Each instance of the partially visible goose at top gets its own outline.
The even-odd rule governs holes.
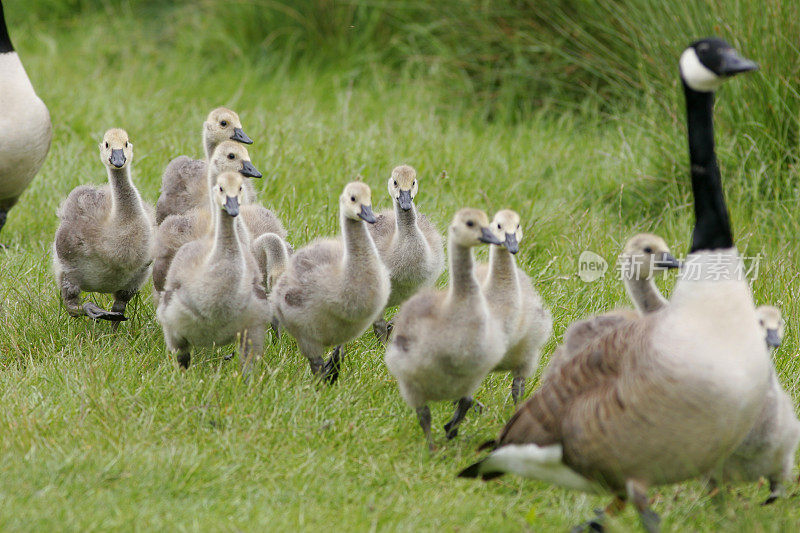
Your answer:
[[[202,137],[205,156],[203,160],[195,160],[185,156],[180,156],[170,161],[163,174],[161,193],[156,205],[156,223],[160,224],[170,214],[184,214],[193,208],[207,203],[208,188],[207,175],[207,164],[217,147],[222,143],[229,140],[250,145],[254,142],[244,133],[238,114],[229,109],[221,107],[211,111],[203,125]],[[243,166],[241,171],[244,176],[259,178],[263,175],[251,165],[248,157],[248,165]],[[253,196],[254,191],[250,185],[246,195]],[[249,204],[254,198],[247,198]]]
[[[501,361],[495,366],[494,371],[512,372],[512,399],[515,404],[524,396],[525,380],[533,374],[539,362],[541,348],[552,332],[552,316],[545,307],[540,296],[533,287],[530,278],[516,266],[514,256],[519,250],[522,234],[520,217],[515,211],[502,210],[495,214],[490,226],[493,233],[504,244],[491,247],[489,263],[477,265],[476,273],[492,315],[501,322],[505,345],[505,352]]]
[[[179,365],[183,368],[189,368],[192,347],[229,344],[239,338],[242,373],[248,375],[254,359],[262,354],[266,324],[271,321],[271,311],[255,261],[242,242],[240,229],[235,219],[239,214],[239,205],[244,191],[242,175],[234,172],[224,172],[218,176],[212,194],[214,205],[214,233],[181,246],[170,266],[164,291],[158,304],[157,317],[162,325],[167,348],[176,354]]]
[[[418,213],[414,201],[419,186],[415,169],[407,165],[402,165],[394,168],[388,181],[388,190],[393,202],[393,209],[380,213],[375,224],[368,227],[380,255],[389,270],[391,282],[391,291],[387,307],[401,304],[421,288],[434,285],[444,267],[444,253],[441,236],[435,226],[427,217]],[[391,329],[382,316],[374,325],[375,334],[385,342]]]
[[[785,493],[784,483],[790,480],[794,464],[795,455],[800,439],[800,422],[795,415],[794,406],[791,398],[781,386],[775,371],[773,371],[764,405],[754,425],[744,440],[724,463],[722,473],[722,482],[741,481],[758,481],[762,476],[768,479],[770,493],[764,504],[772,503]],[[780,310],[772,306],[761,306],[756,309],[761,330],[768,350],[772,350],[780,346],[784,331],[784,324]]]
[[[130,170],[133,154],[133,146],[124,130],[112,129],[106,132],[100,145],[100,158],[107,169],[109,185],[97,188],[85,185],[74,188],[58,210],[61,221],[55,235],[53,254],[55,277],[68,313],[75,317],[85,315],[91,318],[118,321],[125,320],[124,312],[128,302],[139,290],[149,275],[154,241],[152,207],[144,203],[131,180]],[[81,303],[80,296],[82,291],[112,294],[116,297],[111,311],[107,311],[90,302]]]
[[[343,356],[343,344],[359,336],[379,317],[389,297],[390,283],[388,271],[380,259],[374,243],[365,225],[374,223],[370,188],[362,182],[353,182],[346,185],[339,199],[339,213],[342,239],[326,239],[313,242],[292,255],[287,268],[279,278],[270,295],[278,321],[296,340],[301,353],[308,360],[312,373],[332,383],[338,379],[340,366]],[[334,352],[327,362],[322,361],[327,346],[335,346]]]
[[[0,1],[0,234],[7,220],[7,215],[42,166],[49,149],[52,135],[50,117],[47,107],[37,95],[11,42],[6,23],[2,4]]]
[[[458,428],[474,402],[473,395],[482,381],[504,356],[504,342],[500,322],[493,317],[475,274],[472,253],[474,247],[486,243],[500,245],[500,241],[489,228],[489,217],[481,210],[466,208],[458,211],[449,227],[448,246],[450,269],[450,283],[447,290],[424,289],[402,305],[395,320],[395,328],[385,355],[385,362],[390,372],[397,380],[401,395],[409,406],[415,410],[430,450],[435,450],[431,429],[430,401],[457,401],[453,417],[445,425],[446,437],[451,439],[457,436]]]
[[[570,355],[558,371],[551,374],[506,425],[489,456],[461,472],[460,476],[489,478],[511,472],[580,490],[609,489],[620,501],[632,500],[647,531],[659,530],[659,519],[649,506],[647,491],[649,486],[679,482],[706,473],[720,466],[750,430],[763,405],[770,378],[770,362],[759,330],[749,285],[733,240],[714,151],[713,124],[713,90],[729,76],[758,68],[719,38],[696,41],[681,55],[680,68],[686,96],[692,182],[696,218],[691,250],[686,263],[692,268],[683,268],[668,305],[658,311],[622,321]]]

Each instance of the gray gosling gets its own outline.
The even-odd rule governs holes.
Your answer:
[[[292,256],[286,269],[280,277],[270,295],[279,322],[297,341],[300,351],[308,360],[312,373],[332,384],[337,380],[344,353],[341,345],[361,335],[381,314],[389,297],[390,283],[388,271],[379,257],[374,243],[365,225],[376,221],[371,206],[371,191],[365,183],[353,182],[346,185],[339,199],[340,220],[342,233],[342,240],[318,240],[299,250]],[[327,346],[337,346],[327,362],[322,361]]]
[[[204,191],[205,196],[204,203],[182,214],[169,215],[158,227],[156,234],[155,258],[153,271],[154,295],[156,306],[158,302],[158,294],[163,291],[167,273],[172,259],[177,251],[182,245],[210,234],[213,228],[213,214],[218,209],[209,207],[209,202],[215,201],[208,193],[213,190],[218,176],[225,172],[231,171],[238,172],[244,176],[251,174],[251,169],[255,170],[250,161],[249,153],[244,145],[231,141],[223,141],[214,151],[207,169]],[[260,206],[241,205],[240,210],[241,219],[237,219],[237,223],[252,226],[259,234],[271,231],[285,237],[286,233],[280,220],[270,211]],[[249,203],[253,197],[247,192],[247,183],[245,181],[242,199],[243,204]],[[249,233],[240,235],[249,241]]]
[[[72,190],[57,212],[61,222],[56,232],[53,247],[53,261],[55,277],[68,313],[72,317],[87,316],[96,320],[123,321],[127,304],[146,281],[152,261],[154,236],[152,207],[143,202],[138,191],[132,182],[130,170],[133,154],[133,146],[124,130],[111,128],[105,134],[99,146],[101,162],[107,167],[109,185],[101,187],[83,185]],[[107,311],[90,302],[81,303],[80,297],[81,291],[113,294],[115,299],[111,311]]]
[[[395,208],[380,213],[375,224],[368,227],[382,260],[389,270],[391,282],[391,291],[387,307],[400,305],[421,288],[434,285],[444,268],[444,253],[441,235],[433,223],[425,216],[417,212],[414,199],[418,191],[418,182],[415,169],[407,165],[402,165],[394,168],[388,181],[388,189]],[[376,336],[385,343],[392,327],[381,317],[373,326]]]
[[[741,481],[755,481],[763,476],[769,481],[770,496],[762,503],[766,505],[772,503],[785,494],[784,483],[789,480],[794,466],[794,459],[800,437],[800,422],[796,417],[791,397],[782,388],[774,370],[763,407],[754,425],[744,440],[722,466],[722,482]],[[780,310],[772,306],[759,306],[756,311],[768,351],[779,347],[783,337],[784,325]],[[716,485],[716,480],[712,480],[712,485]]]
[[[50,117],[46,106],[36,93],[19,58],[11,42],[6,26],[2,4],[0,4],[0,96],[0,114],[3,118],[3,125],[0,131],[0,233],[6,222],[8,213],[41,168],[50,147],[52,132]]]
[[[515,404],[524,396],[525,380],[536,370],[540,357],[540,349],[552,333],[552,316],[545,307],[540,296],[533,287],[530,279],[515,263],[514,256],[519,250],[522,234],[519,214],[510,210],[500,210],[491,222],[491,230],[504,245],[491,247],[489,263],[477,265],[476,273],[492,315],[501,322],[506,349],[502,360],[495,366],[494,371],[512,373],[512,399]]]
[[[168,349],[177,355],[177,361],[182,368],[188,368],[191,357],[191,348],[227,344],[239,339],[242,375],[249,375],[253,360],[262,353],[266,325],[271,319],[271,309],[262,287],[258,269],[252,256],[245,247],[240,236],[241,231],[236,221],[244,189],[242,176],[234,172],[224,172],[218,176],[212,195],[215,202],[214,233],[186,244],[179,249],[170,266],[165,287],[157,311]]]
[[[194,207],[207,204],[208,186],[207,188],[208,163],[218,146],[225,141],[249,144],[254,143],[244,132],[238,115],[230,109],[220,107],[211,111],[203,125],[202,137],[205,156],[203,160],[195,160],[185,156],[180,156],[170,161],[162,176],[161,194],[156,205],[156,223],[161,224],[170,214],[184,214]],[[249,162],[249,156],[247,162],[243,165],[242,172],[245,176],[258,178],[262,176]],[[254,194],[253,184],[248,184],[248,194]]]
[[[446,290],[425,289],[412,297],[402,305],[395,319],[394,331],[385,355],[385,362],[392,375],[397,379],[401,395],[411,408],[415,410],[426,439],[429,450],[435,450],[431,429],[431,415],[428,403],[435,401],[457,401],[453,418],[444,426],[448,440],[457,436],[458,427],[473,404],[473,394],[487,374],[499,363],[504,353],[504,345],[500,322],[493,317],[474,272],[472,248],[484,243],[503,244],[490,229],[488,216],[482,210],[466,208],[458,211],[449,227],[449,242],[450,284]]]

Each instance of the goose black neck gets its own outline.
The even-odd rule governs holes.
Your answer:
[[[0,53],[8,53],[14,51],[10,38],[6,24],[5,19],[3,8],[2,1],[0,1]]]
[[[691,169],[691,174],[695,211],[695,224],[692,241],[691,252],[733,247],[732,233],[722,187],[720,173],[715,153],[713,117],[714,93],[694,91],[684,83],[687,113],[687,123]]]

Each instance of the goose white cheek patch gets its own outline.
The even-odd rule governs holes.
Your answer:
[[[680,59],[680,69],[682,77],[690,88],[696,91],[707,92],[716,91],[724,80],[701,63],[694,49],[690,47],[683,52]]]

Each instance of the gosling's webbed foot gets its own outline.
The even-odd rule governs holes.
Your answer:
[[[651,509],[647,509],[639,512],[639,514],[641,523],[647,533],[659,533],[660,529],[660,516]]]
[[[769,505],[773,503],[779,499],[779,496],[775,495],[771,495],[760,505],[764,506]]]
[[[341,366],[341,363],[344,356],[344,350],[341,345],[335,348],[330,358],[325,363],[323,367],[323,372],[322,376],[324,381],[332,385],[338,380]]]
[[[181,369],[188,369],[190,362],[191,356],[189,352],[183,352],[177,354],[176,358],[178,362]]]
[[[104,310],[92,302],[85,302],[82,307],[86,316],[94,320],[105,320],[117,322],[128,320],[124,315],[124,314],[116,312]]]
[[[233,359],[235,357],[236,353],[237,352],[233,351],[223,356],[223,360],[225,361],[229,361]]]
[[[605,531],[603,523],[605,516],[604,511],[595,508],[596,517],[575,526],[569,531],[572,533],[599,532]]]

